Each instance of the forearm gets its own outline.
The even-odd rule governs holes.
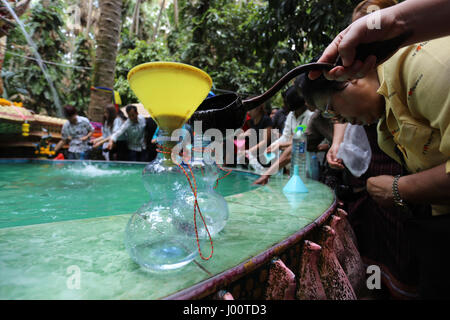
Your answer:
[[[113,133],[115,134],[112,134],[109,138],[110,143],[115,143],[120,135],[117,134],[117,133]]]
[[[339,123],[335,123],[333,126],[333,139],[332,144],[335,145],[339,145],[343,142],[344,138],[345,130],[348,124],[346,123],[343,124]]]
[[[104,139],[103,135],[101,136],[97,138],[96,138],[92,141],[94,144],[102,140],[103,139]]]
[[[263,146],[267,146],[268,136],[268,129],[263,129],[263,133],[262,136],[257,132],[255,130],[251,129],[252,130],[247,130],[246,134],[248,131],[252,131],[252,133],[249,137],[249,152],[255,153],[255,152],[260,150]],[[261,139],[258,142],[258,134]]]
[[[90,131],[87,135],[81,138],[82,141],[90,140],[88,139],[93,135],[94,131]]]
[[[404,45],[407,45],[448,35],[450,34],[450,23],[448,22],[450,15],[450,0],[407,0],[395,6],[384,9],[388,15],[392,14],[396,17],[396,21],[399,25],[399,28],[403,28],[408,31],[412,31],[412,35]]]
[[[401,198],[407,202],[416,203],[442,204],[445,205],[450,204],[450,174],[445,173],[445,163],[436,167],[414,174],[404,176],[399,179],[398,187]]]
[[[62,148],[65,143],[65,140],[60,140],[55,147],[54,152],[55,150],[55,154],[56,153]]]
[[[280,142],[279,144],[279,139],[275,141],[268,146],[268,149],[270,146],[271,150],[275,150],[278,149]]]
[[[281,155],[279,159],[280,163],[279,162],[280,168],[282,168],[288,164],[291,160],[292,146],[290,146],[286,148],[286,149]]]
[[[292,140],[288,141],[287,141],[279,144],[279,148],[282,150],[287,148],[288,147],[292,145]]]
[[[105,143],[105,142],[109,142],[111,137],[107,137],[105,138],[101,137],[97,139],[94,142],[94,147],[97,147]]]
[[[110,137],[110,142],[111,142],[115,143],[120,136],[123,135],[128,128],[130,124],[130,120],[129,119],[123,123],[118,130],[113,132],[113,133]]]
[[[103,143],[111,141],[111,136],[108,137],[103,139],[102,139],[101,143],[103,144]]]
[[[272,175],[276,174],[279,170],[288,164],[291,158],[291,152],[292,148],[289,147],[289,148],[285,150],[275,163],[273,163],[269,169],[263,174],[265,175]]]

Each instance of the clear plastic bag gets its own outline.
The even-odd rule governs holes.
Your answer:
[[[345,165],[355,177],[359,177],[367,171],[370,163],[372,154],[370,145],[365,131],[363,127],[359,125],[354,125],[348,124],[346,128],[343,141],[340,146],[336,157],[342,159]]]

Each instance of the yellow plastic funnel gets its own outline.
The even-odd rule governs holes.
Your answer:
[[[128,74],[128,81],[131,88],[141,102],[161,129],[165,130],[169,133],[180,127],[190,118],[197,108],[207,96],[212,86],[212,80],[208,74],[197,68],[186,64],[171,62],[152,62],[135,66]]]

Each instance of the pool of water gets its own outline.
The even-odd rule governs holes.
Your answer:
[[[304,181],[310,193],[298,195],[286,195],[281,191],[287,182],[287,177],[273,177],[267,185],[259,187],[251,186],[257,176],[237,171],[219,182],[219,192],[226,196],[230,214],[225,228],[214,237],[214,256],[206,261],[197,257],[194,262],[172,271],[165,270],[160,273],[143,271],[130,257],[126,250],[124,242],[124,231],[131,216],[148,198],[141,179],[141,174],[144,164],[93,162],[87,163],[64,161],[0,160],[0,299],[161,299],[191,287],[230,273],[219,281],[230,282],[230,274],[244,273],[253,268],[254,259],[265,258],[268,250],[275,250],[269,255],[278,254],[280,245],[304,228],[313,225],[335,203],[333,191],[321,183],[308,179]],[[204,254],[209,254],[209,241],[202,249]],[[74,281],[78,274],[79,287],[73,287]]]
[[[58,162],[44,161],[40,163],[0,163],[0,228],[61,221],[125,214],[133,212],[150,199],[144,187],[141,177],[142,170],[146,164],[129,164],[98,162]],[[252,183],[258,177],[251,174],[233,172],[225,178],[220,180],[217,191],[224,196],[241,193],[256,188]]]

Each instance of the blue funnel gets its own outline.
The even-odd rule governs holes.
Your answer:
[[[294,165],[294,172],[292,176],[288,182],[283,189],[283,192],[288,193],[307,193],[308,191],[302,180],[299,175],[299,170],[298,165]]]
[[[268,163],[269,162],[272,160],[277,157],[276,153],[264,153],[264,154]]]

